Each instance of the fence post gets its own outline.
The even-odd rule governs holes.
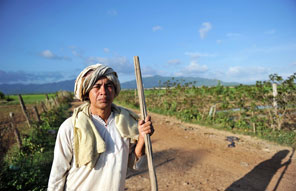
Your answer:
[[[274,121],[277,121],[278,117],[279,117],[278,114],[277,108],[278,104],[277,106],[277,102],[276,98],[278,94],[277,89],[277,84],[275,83],[272,84],[273,94],[273,106],[274,118],[273,116]],[[273,130],[275,130],[275,125],[274,123]]]
[[[216,105],[212,105],[210,108],[210,110],[208,116],[214,118],[216,111]]]
[[[272,84],[273,92],[273,107],[276,108],[277,108],[277,103],[276,98],[278,94],[277,89],[277,84],[275,83]]]
[[[256,126],[255,122],[253,121],[252,121],[253,133],[256,133]],[[254,120],[254,111],[252,111],[252,116],[253,120]]]
[[[41,121],[40,116],[38,110],[36,106],[34,106],[33,109],[37,119],[38,123],[42,122]]]
[[[14,114],[15,113],[11,112],[9,114],[11,121],[11,123],[10,123],[14,133],[19,149],[20,148],[22,147],[22,141],[20,137],[20,134],[16,126],[15,125]]]
[[[44,113],[46,113],[47,112],[46,107],[43,101],[39,102],[41,103],[41,107]]]
[[[19,99],[22,110],[27,122],[29,126],[30,128],[31,126],[31,125],[27,111],[27,110],[22,97],[20,93],[18,96],[19,96]]]
[[[60,104],[59,103],[59,99],[57,93],[55,98],[54,99],[56,108],[57,106],[58,108]]]
[[[46,98],[46,100],[49,100],[48,94],[45,94]]]

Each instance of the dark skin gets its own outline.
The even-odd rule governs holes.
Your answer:
[[[90,91],[89,94],[90,106],[90,110],[92,114],[100,116],[106,123],[111,113],[111,106],[113,101],[115,97],[115,88],[113,84],[110,80],[105,77],[101,77],[96,83]],[[145,148],[145,144],[144,137],[148,134],[152,135],[154,131],[150,116],[147,116],[145,120],[140,120],[138,123],[139,137],[135,150],[136,157],[139,158],[144,154]]]

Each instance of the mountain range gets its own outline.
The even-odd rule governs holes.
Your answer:
[[[0,91],[6,94],[28,94],[47,93],[51,93],[56,92],[62,90],[69,91],[73,92],[75,80],[67,80],[58,82],[41,84],[20,84],[22,83],[14,84],[0,84]],[[195,77],[166,77],[156,75],[158,76],[146,77],[142,79],[144,88],[165,87],[169,83],[171,86],[175,84],[179,84],[183,85],[186,83],[192,82],[196,86],[215,86],[219,83],[225,86],[234,86],[239,85],[239,83],[233,82],[223,82],[219,80],[214,79],[210,79]],[[136,89],[136,80],[128,81],[121,84],[121,89]]]

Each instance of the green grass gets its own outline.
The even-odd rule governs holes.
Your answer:
[[[46,98],[45,94],[23,94],[22,97],[25,104],[33,104],[37,102],[44,101]],[[19,104],[19,99],[18,95],[5,95],[6,99],[12,100],[10,101],[9,101],[1,103],[1,105],[14,105]],[[48,98],[55,97],[56,94],[52,93],[53,94],[48,94]]]

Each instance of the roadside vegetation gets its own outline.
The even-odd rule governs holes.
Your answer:
[[[69,108],[73,97],[72,93],[62,92],[58,92],[55,96],[58,103],[56,106],[49,109],[41,114],[41,121],[32,121],[31,127],[24,130],[20,131],[21,137],[21,145],[14,144],[8,151],[5,156],[0,162],[0,166],[1,170],[0,175],[0,190],[24,190],[39,191],[46,190],[53,157],[54,146],[56,137],[56,133],[59,127],[64,120],[69,117],[70,113]],[[33,102],[36,97],[35,102],[38,101],[40,96],[30,95],[24,95],[24,101],[29,100]]]
[[[256,85],[241,85],[233,87],[226,87],[219,84],[214,87],[195,87],[195,82],[187,83],[182,83],[175,80],[164,82],[165,88],[156,88],[145,91],[146,101],[148,110],[161,114],[175,116],[183,121],[209,126],[234,132],[254,136],[284,145],[295,146],[296,142],[296,86],[295,81],[296,77],[296,73],[285,79],[276,74],[270,75],[270,81],[257,81]],[[135,89],[120,92],[120,96],[116,98],[116,103],[133,108],[139,108],[139,103]],[[277,87],[275,92],[273,89],[274,83]]]

